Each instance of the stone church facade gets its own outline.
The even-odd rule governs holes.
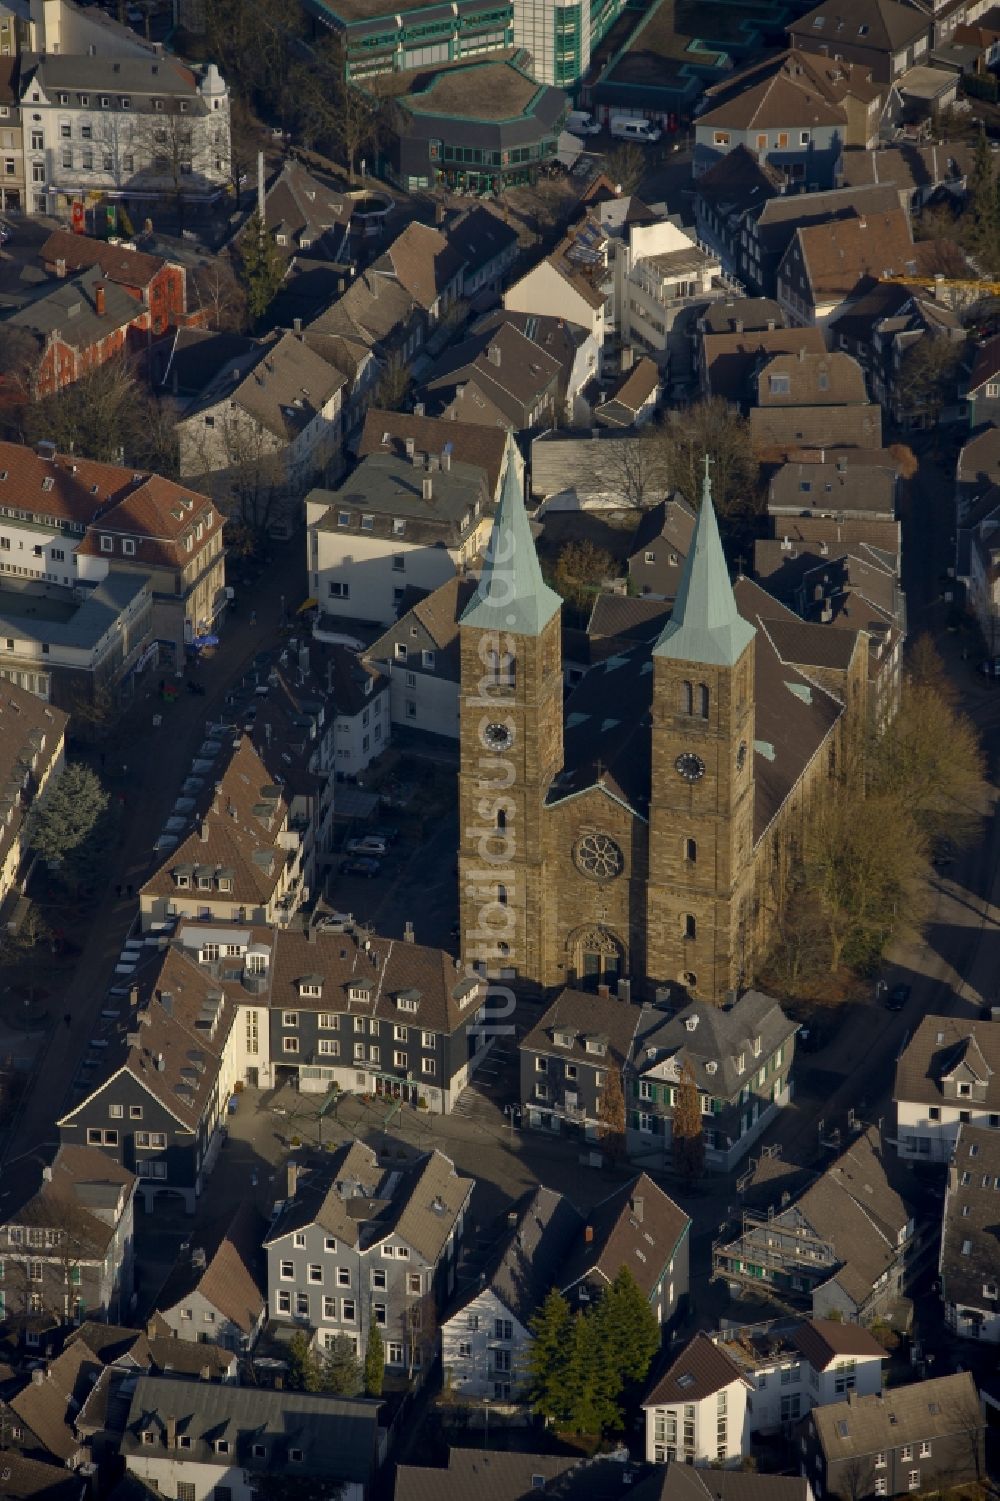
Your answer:
[[[592,668],[564,701],[559,598],[543,581],[517,478],[509,471],[479,587],[461,617],[460,909],[463,958],[537,988],[631,984],[637,999],[664,991],[720,1002],[752,981],[781,903],[785,856],[811,799],[835,768],[846,702],[780,654],[771,639],[769,619],[798,619],[749,581],[738,582],[739,604],[726,567],[708,481],[672,616],[654,641],[629,642]]]

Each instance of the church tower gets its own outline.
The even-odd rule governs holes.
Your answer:
[[[542,980],[542,925],[544,920],[542,811],[548,787],[563,763],[563,730],[560,598],[543,580],[515,465],[510,460],[479,584],[460,620],[461,682],[460,703],[459,856],[461,951],[466,963],[486,963],[491,974],[506,970],[530,982]]]
[[[752,879],[754,787],[754,627],[738,613],[719,534],[706,461],[703,497],[672,615],[653,649],[652,765],[647,906],[647,973],[652,984],[682,984],[692,995],[719,1003],[745,978]]]

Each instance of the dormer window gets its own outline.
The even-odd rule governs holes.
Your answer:
[[[156,1441],[156,1433],[150,1428],[142,1430],[141,1439],[143,1445],[152,1446]]]
[[[741,1053],[736,1060],[737,1070],[740,1073],[744,1072],[746,1063],[745,1054]]]
[[[351,514],[349,511],[342,511],[344,510],[338,512],[338,526],[345,527],[350,526]]]
[[[761,1038],[758,1036],[753,1039],[753,1054],[755,1058],[760,1056],[762,1048]]]
[[[109,553],[113,551],[113,538],[103,534],[100,538],[100,551]]]
[[[556,1029],[553,1035],[553,1040],[557,1046],[565,1048],[571,1048],[575,1040],[575,1033],[571,1031],[561,1030]]]
[[[225,1439],[220,1439],[216,1441],[215,1447],[215,1451],[220,1454],[228,1454],[230,1451],[230,1442]]]
[[[607,1045],[603,1038],[589,1037],[585,1041],[585,1048],[586,1052],[598,1056],[606,1056],[607,1052]]]
[[[393,534],[397,536],[402,536],[405,532],[406,524],[405,519],[401,518],[394,518],[393,523]]]
[[[349,1001],[368,1002],[371,997],[371,991],[368,986],[353,985],[348,988]]]
[[[322,982],[314,980],[301,981],[298,988],[299,995],[304,998],[319,998],[322,994]]]
[[[971,1098],[972,1086],[968,1083],[959,1082],[957,1085],[957,1093],[960,1098]]]

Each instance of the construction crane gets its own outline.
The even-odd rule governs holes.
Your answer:
[[[949,287],[971,289],[987,295],[1000,295],[1000,282],[971,279],[949,278],[943,276],[909,275],[883,275],[877,278],[882,283],[919,287],[930,290],[940,287]]]

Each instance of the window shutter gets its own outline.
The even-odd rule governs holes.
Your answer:
[[[639,1128],[639,1111],[630,1111],[630,1124],[633,1129],[638,1130]]]

